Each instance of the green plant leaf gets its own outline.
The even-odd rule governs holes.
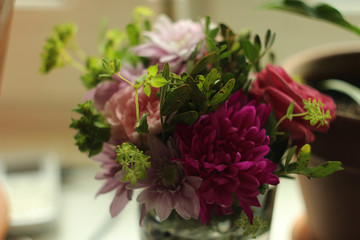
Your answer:
[[[233,88],[235,84],[235,79],[230,79],[225,85],[225,86],[221,88],[219,92],[218,91],[212,99],[211,98],[210,104],[211,106],[216,105],[226,100],[229,95],[230,95]]]
[[[297,156],[298,160],[297,161],[297,170],[302,171],[300,170],[306,169],[309,163],[310,158],[311,148],[309,144],[305,144],[299,151],[298,155]]]
[[[166,62],[163,68],[162,72],[162,76],[167,80],[171,79],[170,78],[170,68],[168,63]]]
[[[158,64],[154,65],[153,65],[149,67],[148,66],[147,72],[147,76],[153,76],[157,75],[158,71]]]
[[[285,11],[302,15],[308,17],[323,20],[333,24],[337,25],[354,33],[360,36],[360,28],[355,25],[348,22],[338,10],[330,5],[321,3],[314,6],[311,6],[300,0],[278,0],[271,3],[266,3],[263,7],[267,9],[272,9]]]
[[[291,102],[288,107],[287,111],[286,116],[290,121],[292,120],[293,116],[294,102]]]
[[[143,90],[146,96],[149,97],[150,97],[151,93],[151,88],[149,83],[145,82],[143,86]]]
[[[209,93],[209,92],[214,84],[216,83],[214,82],[220,78],[220,76],[217,70],[218,69],[213,68],[210,72],[206,77],[203,86],[203,88],[206,94]],[[209,95],[206,96],[209,97]]]
[[[190,86],[188,84],[184,84],[172,90],[171,91],[166,97],[162,106],[161,107],[161,116],[168,116],[172,113],[178,110],[186,101],[189,97],[191,90]]]
[[[247,40],[243,42],[243,49],[246,56],[252,63],[256,62],[259,56],[259,49],[249,41]]]
[[[213,60],[216,54],[215,52],[211,53],[210,53],[206,56],[202,58],[197,62],[196,63],[190,72],[190,75],[194,77],[202,72]]]
[[[149,113],[144,113],[146,114],[143,114],[140,120],[140,121],[135,129],[136,131],[136,132],[140,133],[144,133],[145,134],[149,133],[147,119],[147,115],[148,117]]]
[[[159,88],[163,86],[169,82],[164,78],[164,77],[160,75],[155,75],[157,76],[153,76],[150,81],[151,86],[156,87],[154,88]]]
[[[190,87],[190,96],[192,100],[192,101],[199,110],[203,108],[204,107],[205,99],[205,98],[202,92],[199,88],[198,86],[193,79],[194,78],[188,77],[187,76],[186,82]],[[199,76],[198,78],[200,78]]]
[[[199,117],[199,113],[195,111],[190,111],[179,114],[176,114],[171,120],[171,124],[184,123],[185,125],[189,125],[193,124],[197,121]]]
[[[316,178],[322,178],[330,175],[337,171],[342,170],[344,169],[341,166],[341,162],[339,161],[328,161],[328,162],[321,164],[316,167],[312,168],[306,176]],[[307,174],[307,171],[306,172]]]

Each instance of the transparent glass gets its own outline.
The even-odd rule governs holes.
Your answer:
[[[144,225],[141,229],[141,239],[144,240],[245,240],[252,239],[251,236],[243,236],[243,230],[233,222],[240,218],[241,210],[240,208],[234,210],[234,214],[228,216],[216,217],[207,225],[202,225],[198,220],[183,220],[180,216],[173,212],[167,220],[160,222],[158,218],[154,212],[149,212],[145,218]],[[269,223],[268,227],[263,234],[257,237],[257,239],[264,240],[269,238],[269,231],[271,224],[271,220],[275,196],[276,189],[272,188],[264,195],[260,195],[259,197],[262,207],[255,209],[255,215],[261,215],[263,219]]]

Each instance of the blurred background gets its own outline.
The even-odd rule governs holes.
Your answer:
[[[71,110],[79,103],[86,92],[80,80],[80,73],[71,67],[66,67],[62,70],[56,70],[45,76],[40,75],[40,54],[46,38],[50,35],[54,25],[66,22],[72,22],[78,25],[78,36],[80,45],[88,54],[96,54],[96,41],[100,27],[100,21],[104,18],[108,19],[110,27],[115,27],[123,29],[130,20],[134,6],[143,5],[151,7],[155,13],[167,13],[175,20],[181,18],[191,18],[195,20],[203,16],[209,15],[216,22],[224,22],[237,32],[247,28],[263,37],[267,29],[271,29],[277,36],[273,49],[276,54],[276,62],[280,64],[294,54],[305,49],[329,43],[347,41],[359,41],[358,37],[334,26],[328,24],[281,12],[265,10],[260,7],[266,0],[110,0],[16,0],[15,2],[10,35],[2,82],[0,97],[0,156],[5,156],[12,153],[43,152],[51,151],[55,153],[62,169],[67,169],[86,166],[99,166],[83,154],[79,153],[73,139],[75,131],[68,128],[72,115]],[[360,24],[360,0],[322,0],[335,6],[343,12],[347,19],[356,24]],[[96,190],[91,189],[90,195],[83,198],[91,200]],[[83,180],[83,187],[94,179],[90,175],[91,179]],[[107,214],[107,209],[100,209],[103,215]],[[79,237],[74,239],[88,239]]]

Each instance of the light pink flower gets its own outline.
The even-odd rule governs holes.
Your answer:
[[[116,190],[116,193],[110,207],[110,213],[112,217],[117,216],[132,198],[133,190],[126,189],[127,183],[122,183],[121,181],[117,180],[115,176],[119,175],[123,171],[121,165],[115,161],[116,159],[116,152],[115,147],[105,143],[102,152],[97,155],[92,157],[95,161],[101,162],[101,166],[103,171],[97,174],[96,177],[97,180],[107,180],[100,189],[96,195],[107,193],[113,190]]]
[[[270,113],[270,106],[253,101],[248,102],[242,91],[238,91],[231,96],[216,112],[201,116],[197,123],[190,126],[178,125],[175,130],[174,135],[178,142],[181,153],[181,158],[177,159],[183,165],[186,175],[193,176],[199,176],[203,179],[203,183],[197,192],[201,202],[200,215],[202,223],[208,222],[215,208],[219,214],[232,214],[233,195],[236,196],[242,208],[252,222],[253,216],[251,206],[261,206],[256,196],[260,195],[258,188],[264,184],[276,185],[279,181],[278,177],[272,173],[278,167],[264,156],[268,155],[270,141],[263,127]]]
[[[178,74],[184,71],[186,66],[186,62],[198,43],[204,39],[204,34],[200,23],[189,20],[180,20],[176,22],[172,22],[166,15],[160,15],[154,25],[153,31],[144,33],[148,40],[143,44],[135,47],[134,50],[135,54],[150,58],[152,64],[169,62],[170,70],[175,73]]]
[[[139,144],[140,142],[140,135],[135,130],[137,121],[136,117],[135,96],[135,92],[132,86],[125,86],[127,87],[120,88],[109,100],[105,105],[104,115],[111,126],[112,132],[112,142],[117,142],[117,144],[130,140],[132,143]],[[140,88],[138,98],[139,98],[140,118],[144,113],[149,113],[147,120],[149,128],[149,132],[152,134],[157,134],[161,131],[160,112],[160,101],[156,94],[157,89],[152,88],[152,93],[148,98]]]
[[[201,178],[194,176],[185,176],[181,165],[172,161],[172,157],[177,157],[177,151],[173,141],[169,140],[167,147],[157,138],[154,136],[150,135],[148,140],[151,156],[151,169],[148,171],[146,180],[141,181],[137,187],[146,187],[136,199],[142,204],[141,217],[140,222],[142,223],[145,215],[149,210],[154,209],[161,221],[167,219],[173,209],[183,218],[187,220],[191,218],[197,219],[199,215],[200,204],[195,191],[200,187],[202,181]]]

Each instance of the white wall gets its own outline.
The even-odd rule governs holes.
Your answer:
[[[130,19],[132,11],[136,5],[143,4],[154,7],[157,12],[162,11],[158,1],[134,0],[58,0],[66,3],[57,7],[33,8],[17,6],[14,13],[10,41],[3,82],[0,105],[0,152],[33,148],[53,148],[59,152],[65,164],[89,162],[84,156],[76,151],[72,137],[75,131],[68,129],[71,116],[71,111],[81,99],[85,91],[79,79],[79,73],[71,68],[56,71],[46,76],[40,76],[38,72],[40,61],[39,55],[45,39],[50,33],[53,25],[61,22],[70,21],[79,24],[79,42],[89,53],[95,53],[95,42],[101,18],[107,16],[111,25],[123,28]],[[210,15],[214,21],[226,23],[236,31],[249,27],[262,36],[268,28],[277,33],[277,40],[273,48],[277,51],[279,63],[291,55],[306,48],[331,42],[354,40],[360,40],[357,36],[331,25],[280,12],[263,10],[257,8],[264,0],[191,0],[187,2],[183,0],[175,0],[174,6],[179,11],[174,14],[176,18],[183,16],[191,16],[195,19],[199,16]],[[347,18],[360,25],[360,12],[353,11]],[[45,0],[48,2],[57,0]],[[189,8],[190,12],[185,11]]]

